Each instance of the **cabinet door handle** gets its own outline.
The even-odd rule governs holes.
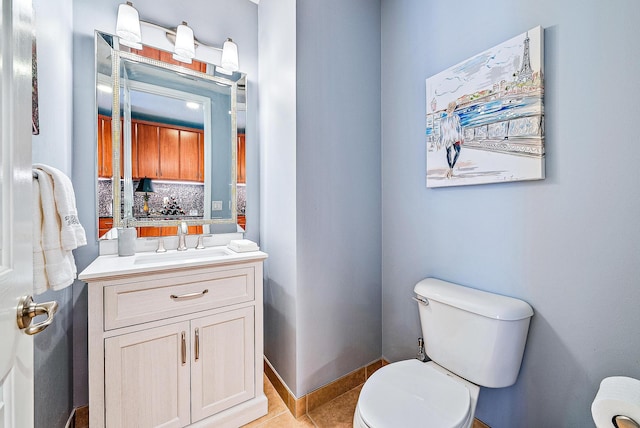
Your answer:
[[[184,331],[182,331],[181,336],[181,341],[182,347],[181,351],[182,363],[183,366],[186,365],[186,356],[187,352],[186,343],[186,335]]]
[[[198,361],[199,359],[200,352],[199,339],[199,328],[196,328],[195,331],[195,361]]]
[[[208,289],[206,289],[201,292],[197,292],[180,295],[170,294],[170,298],[174,300],[183,300],[193,298],[201,297],[206,294],[208,293]]]

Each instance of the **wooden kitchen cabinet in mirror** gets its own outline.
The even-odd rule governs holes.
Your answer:
[[[139,179],[145,177],[156,179],[193,181],[204,182],[204,147],[203,130],[168,126],[149,122],[132,120],[131,159],[132,179]],[[112,178],[112,159],[111,118],[103,115],[98,115],[98,176],[104,178]],[[123,169],[123,158],[121,158],[121,172]]]
[[[207,64],[203,62],[196,60],[192,60],[191,64],[178,61],[173,58],[173,54],[169,52],[163,51],[149,46],[145,46],[141,49],[132,49],[131,51],[141,56],[160,61],[170,64],[177,65],[193,70],[201,72],[206,73],[207,69]]]
[[[143,121],[131,120],[135,130],[134,136],[136,143],[132,150],[132,154],[137,151],[136,155],[137,161],[137,169],[132,155],[132,179],[138,179],[144,177],[163,180],[176,180],[204,182],[204,131],[200,129],[187,128]]]
[[[245,134],[238,134],[237,153],[237,183],[246,183],[246,168],[245,153],[246,143]]]
[[[97,157],[98,165],[98,177],[105,178],[112,178],[112,156],[113,150],[112,146],[111,123],[111,117],[103,115],[98,115],[97,131],[98,141]]]

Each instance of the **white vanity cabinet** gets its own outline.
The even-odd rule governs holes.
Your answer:
[[[158,263],[135,265],[135,257],[101,256],[79,276],[88,283],[89,341],[89,407],[91,427],[239,427],[267,413],[267,401],[263,391],[263,355],[262,264],[266,254],[259,251],[209,259],[201,256],[186,263],[176,262],[164,263],[161,256]]]

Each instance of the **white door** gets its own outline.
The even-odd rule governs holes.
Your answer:
[[[0,22],[0,74],[1,78],[0,93],[0,211],[0,428],[27,428],[33,426],[33,339],[17,326],[16,315],[19,300],[32,290],[31,191],[31,42],[31,0],[0,0],[2,4]]]

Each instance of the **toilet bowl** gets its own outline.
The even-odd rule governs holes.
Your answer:
[[[479,387],[447,371],[433,362],[426,363],[416,360],[406,360],[387,365],[375,372],[363,386],[354,416],[353,428],[396,427],[430,427],[471,428],[479,391]]]
[[[515,383],[520,369],[530,321],[533,314],[532,308],[524,301],[458,285],[432,278],[428,278],[419,282],[414,289],[418,305],[425,350],[431,361],[425,363],[415,359],[396,362],[385,366],[375,372],[365,383],[361,391],[353,418],[354,428],[386,428],[409,427],[450,428],[470,428],[473,422],[480,386],[495,388],[507,387]]]

